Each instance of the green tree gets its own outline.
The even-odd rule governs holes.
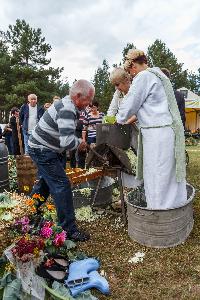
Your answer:
[[[123,50],[122,53],[123,57],[122,61],[124,64],[125,60],[125,57],[130,49],[136,49],[136,48],[133,43],[127,43],[127,44]]]
[[[166,68],[170,71],[171,75],[171,80],[173,85],[175,89],[182,87],[190,88],[190,83],[188,79],[188,72],[187,70],[183,70],[183,63],[178,63],[177,59],[173,53],[167,48],[165,43],[164,43],[160,40],[157,39],[153,44],[148,47],[147,57],[148,57],[149,64],[152,68],[152,66],[156,66],[162,68]]]
[[[48,65],[51,60],[46,58],[47,53],[51,52],[51,46],[45,42],[45,38],[41,36],[42,33],[40,28],[36,29],[31,28],[29,24],[27,24],[25,20],[21,20],[17,19],[15,25],[9,25],[9,29],[6,33],[7,41],[11,47],[11,51],[14,63],[20,65],[25,66],[23,65],[30,66],[37,66],[42,65],[40,66]]]
[[[198,94],[199,96],[200,94],[200,67],[198,70],[198,73],[190,72],[188,76],[188,77],[190,84],[190,88],[193,92]]]
[[[61,73],[64,68],[53,68],[49,66],[51,59],[47,59],[47,56],[51,50],[51,46],[45,42],[45,38],[42,35],[41,29],[32,29],[29,24],[27,24],[25,20],[20,20],[18,19],[15,25],[9,25],[8,29],[4,34],[7,51],[9,56],[10,66],[9,75],[10,81],[8,85],[10,89],[5,90],[3,95],[4,109],[10,109],[12,106],[21,105],[26,101],[28,94],[33,93],[37,94],[40,104],[51,101],[54,95],[63,93],[64,89],[63,84],[60,80]]]
[[[104,58],[102,65],[102,67],[99,67],[95,73],[93,81],[93,83],[95,87],[95,98],[98,102],[99,101],[102,111],[106,112],[112,99],[113,95],[115,89],[114,88],[110,82],[109,78],[110,74],[109,71],[109,66],[106,60]]]
[[[11,71],[12,73],[11,66],[11,59],[8,50],[8,46],[7,48],[5,40],[4,38],[5,36],[3,32],[0,32],[0,107],[3,107],[5,104],[5,99],[4,95],[8,93],[9,93],[10,89],[11,81]]]

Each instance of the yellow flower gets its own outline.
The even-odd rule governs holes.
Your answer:
[[[28,199],[27,201],[26,199],[26,204],[29,206],[33,206],[35,203],[36,202],[32,199]]]
[[[29,191],[29,186],[24,186],[24,191],[28,191],[27,192]]]
[[[34,247],[33,253],[35,257],[39,257],[40,255],[40,251],[38,247],[36,247],[35,249]]]
[[[15,268],[14,264],[13,264],[9,262],[9,263],[6,264],[5,269],[6,272],[11,272],[15,270]]]
[[[39,200],[41,201],[45,201],[45,198],[44,197],[39,195]]]
[[[47,209],[51,211],[55,209],[55,206],[52,204],[47,204],[46,207],[47,205]]]

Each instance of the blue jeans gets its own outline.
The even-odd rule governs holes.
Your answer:
[[[23,131],[24,145],[25,149],[23,150],[25,150],[25,154],[29,154],[28,149],[28,141],[30,136],[31,135]]]
[[[62,226],[62,228],[68,232],[72,233],[77,230],[75,222],[75,216],[73,202],[71,186],[70,182],[66,174],[64,169],[64,165],[66,165],[66,156],[50,150],[46,149],[39,149],[28,147],[28,152],[30,156],[37,166],[38,170],[39,181],[34,185],[31,195],[35,193],[39,194],[44,197],[45,201],[48,197],[50,193],[55,203],[58,219],[58,225]]]

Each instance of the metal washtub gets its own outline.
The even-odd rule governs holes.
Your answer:
[[[184,206],[172,209],[164,210],[151,210],[144,207],[138,205],[144,205],[145,201],[144,196],[144,192],[140,189],[135,190],[129,193],[126,201],[127,205],[128,223],[128,233],[131,238],[132,239],[143,245],[156,248],[163,248],[172,247],[180,244],[184,242],[187,238],[192,230],[194,222],[193,217],[193,212],[192,201],[194,197],[195,193],[194,187],[187,183],[187,202]],[[138,198],[140,198],[141,202],[140,204]]]

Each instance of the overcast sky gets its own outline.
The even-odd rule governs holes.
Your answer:
[[[0,0],[0,29],[6,31],[9,24],[15,24],[16,18],[23,19],[34,28],[41,28],[42,34],[48,43],[52,46],[52,50],[50,54],[52,61],[52,66],[59,67],[64,67],[63,77],[66,75],[71,83],[75,79],[85,78],[90,80],[94,75],[95,70],[101,65],[104,58],[108,60],[110,67],[114,63],[119,63],[122,58],[122,51],[128,42],[133,44],[138,48],[146,51],[148,46],[152,44],[156,39],[161,39],[174,54],[178,59],[178,61],[184,63],[184,68],[195,71],[200,67],[200,0],[33,0],[29,1],[25,0]]]

